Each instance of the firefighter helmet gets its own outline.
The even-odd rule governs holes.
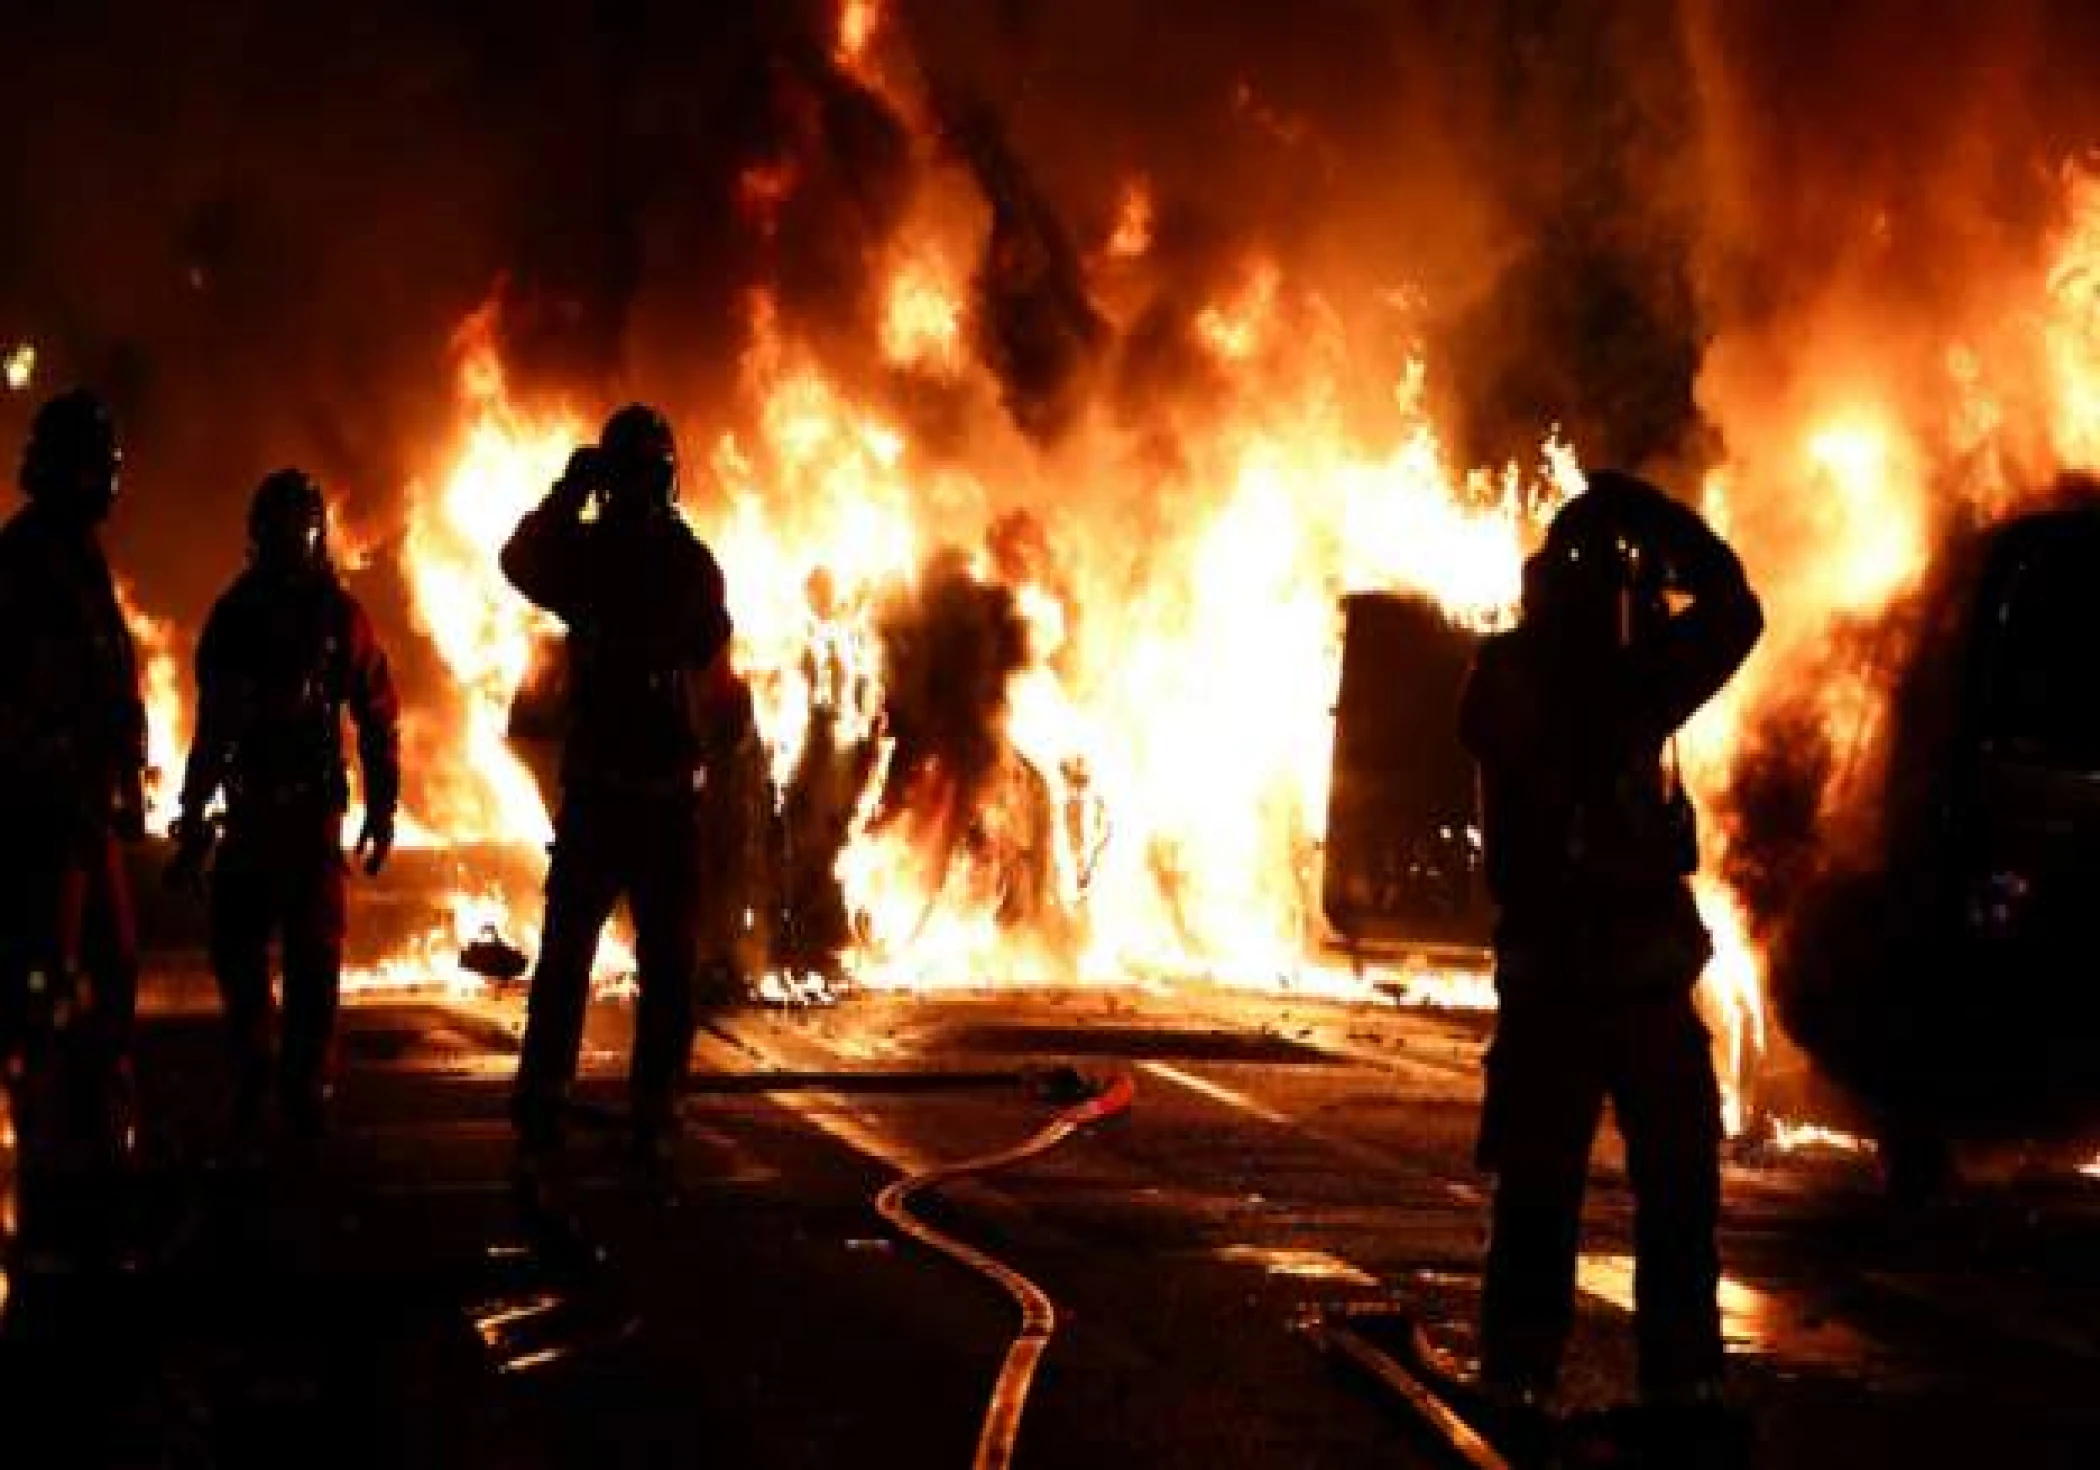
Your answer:
[[[325,499],[317,481],[302,469],[287,467],[272,472],[259,484],[251,503],[248,525],[251,558],[257,566],[278,570],[311,570],[327,563],[327,515]]]
[[[611,414],[601,432],[599,444],[602,467],[612,499],[655,509],[671,507],[677,499],[677,459],[674,435],[667,419],[657,408],[634,402]]]
[[[1639,505],[1663,493],[1650,483],[1619,471],[1601,470],[1587,474],[1587,488],[1556,513],[1541,548],[1524,567],[1523,605],[1525,618],[1585,642],[1592,637],[1624,644],[1668,612],[1663,593],[1668,571],[1653,550],[1642,543]]]
[[[122,457],[112,416],[106,404],[89,390],[77,388],[54,397],[41,406],[33,418],[18,475],[21,488],[32,500],[95,522],[105,519],[117,497]]]

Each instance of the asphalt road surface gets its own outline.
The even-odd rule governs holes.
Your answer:
[[[1013,1431],[1017,1466],[1307,1467],[1452,1465],[1451,1449],[1389,1393],[1324,1349],[1306,1323],[1320,1311],[1406,1312],[1459,1360],[1468,1350],[1485,1210],[1469,1157],[1483,1021],[1302,1001],[1144,992],[863,997],[821,1011],[740,1013],[703,1038],[673,1185],[631,1168],[617,1146],[624,1011],[595,1014],[580,1134],[560,1178],[538,1195],[514,1188],[503,1111],[514,1009],[429,996],[363,1002],[348,1012],[337,1127],[318,1144],[277,1138],[256,1162],[224,1158],[214,1114],[223,1081],[213,1022],[194,977],[161,976],[142,1051],[147,1124],[131,1266],[114,1276],[50,1266],[17,1272],[0,1359],[0,1465],[971,1466],[1020,1313],[1007,1287],[908,1236],[874,1201],[897,1178],[1009,1149],[1037,1134],[1091,1084],[1128,1079],[1129,1107],[1022,1162],[922,1192],[918,1214],[1045,1293],[1056,1321]],[[2100,1183],[2074,1176],[2002,1174],[1922,1211],[1888,1205],[1864,1159],[1810,1151],[1731,1164],[1724,1250],[1735,1390],[1754,1418],[1758,1463],[1776,1465],[2090,1465],[2100,1410]],[[1596,1160],[1570,1398],[1598,1406],[1624,1398],[1629,1374],[1628,1197],[1608,1134]]]

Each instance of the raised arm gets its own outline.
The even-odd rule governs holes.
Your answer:
[[[1630,653],[1626,708],[1646,736],[1665,739],[1724,687],[1751,653],[1765,628],[1762,607],[1735,552],[1691,509],[1656,493],[1639,510],[1643,538],[1674,569],[1676,589],[1690,604]]]
[[[525,598],[566,621],[572,617],[586,594],[587,567],[584,536],[580,516],[590,492],[596,451],[580,448],[542,502],[523,518],[500,554],[499,564],[507,579]]]

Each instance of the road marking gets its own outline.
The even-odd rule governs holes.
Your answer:
[[[1272,1107],[1241,1091],[1166,1062],[1151,1060],[1139,1062],[1140,1069],[1182,1088],[1280,1128],[1297,1132],[1351,1161],[1404,1174],[1420,1175],[1424,1170],[1385,1151],[1317,1127]],[[1454,1199],[1469,1206],[1480,1206],[1486,1196],[1473,1185],[1436,1175],[1436,1182]]]
[[[879,1131],[860,1114],[852,1111],[848,1095],[831,1092],[781,1092],[767,1094],[775,1103],[858,1154],[885,1165],[904,1175],[912,1175],[936,1166],[930,1156]],[[720,1070],[750,1072],[750,1062],[756,1059],[756,1047],[742,1055],[721,1038],[705,1032],[696,1041],[695,1055],[707,1054],[707,1059]],[[693,1101],[689,1098],[681,1113],[689,1119],[693,1112]]]
[[[1346,1259],[1322,1250],[1242,1244],[1220,1248],[1211,1253],[1215,1258],[1228,1263],[1258,1266],[1269,1275],[1295,1280],[1308,1280],[1376,1289],[1383,1284],[1373,1275]]]
[[[1162,1061],[1148,1060],[1138,1064],[1147,1072],[1211,1100],[1258,1118],[1277,1127],[1305,1131],[1296,1119],[1265,1104],[1238,1090]]]

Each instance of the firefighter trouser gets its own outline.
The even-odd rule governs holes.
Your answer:
[[[281,1051],[275,1080],[287,1104],[309,1105],[320,1100],[333,1072],[333,1045],[346,927],[345,859],[341,846],[341,814],[333,810],[292,810],[251,817],[236,813],[217,856],[211,883],[210,948],[232,1050],[237,1089],[250,1105],[266,1090],[271,1077],[273,1012],[269,951],[272,935],[280,935],[283,976]]]
[[[1488,1056],[1479,1159],[1496,1177],[1482,1319],[1483,1374],[1508,1388],[1551,1389],[1573,1318],[1582,1202],[1593,1138],[1605,1099],[1611,1101],[1635,1198],[1636,1328],[1643,1393],[1661,1398],[1718,1376],[1723,1353],[1717,1305],[1720,1102],[1707,1031],[1688,992],[1582,1010],[1556,1002],[1504,1006]]]
[[[653,1133],[669,1123],[685,1073],[695,1025],[694,991],[699,935],[702,867],[699,808],[693,798],[595,792],[570,794],[558,817],[547,882],[543,940],[530,991],[528,1018],[514,1095],[514,1118],[528,1138],[554,1133],[576,1072],[595,956],[604,925],[624,895],[634,923],[639,987],[630,1075],[632,1118],[637,1134]]]
[[[136,1008],[137,958],[133,910],[121,850],[111,836],[55,813],[0,810],[0,1065],[9,1068],[50,1029],[58,1041],[66,1094],[76,1121],[101,1125],[127,1115],[131,1092],[130,1055]]]
[[[119,1168],[133,1136],[135,1097],[131,1066],[137,971],[133,911],[120,849],[109,834],[52,813],[0,810],[0,1085],[8,1091],[19,1161],[15,1200],[6,1199],[8,1181],[0,1176],[0,1250],[11,1250],[10,1229],[31,1249],[69,1251],[109,1244],[121,1218]]]

